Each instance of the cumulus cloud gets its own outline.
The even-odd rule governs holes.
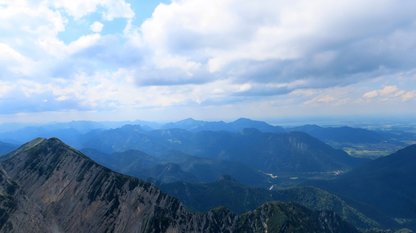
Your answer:
[[[102,30],[104,26],[103,24],[97,21],[96,20],[93,24],[92,23],[90,27],[91,31],[93,31],[95,33],[100,33]]]
[[[56,8],[60,9],[64,9],[66,13],[78,20],[79,19],[97,11],[101,7],[105,9],[102,13],[102,18],[108,20],[112,20],[115,18],[134,18],[134,13],[129,3],[128,3],[123,0],[90,0],[86,1],[82,0],[73,0],[69,1],[65,0],[55,0],[51,1],[51,5]]]
[[[23,55],[17,51],[6,44],[0,43],[0,63],[5,67],[0,77],[5,78],[9,76],[17,76],[28,75],[32,72],[34,68],[35,62],[29,58]]]
[[[0,3],[0,81],[0,105],[9,112],[34,111],[110,109],[128,109],[175,106],[187,106],[230,105],[238,103],[279,108],[283,103],[295,106],[304,103],[309,106],[344,105],[353,104],[353,98],[365,103],[381,99],[408,102],[416,100],[416,92],[410,88],[409,75],[401,75],[416,69],[416,24],[414,18],[415,1],[407,0],[398,2],[394,0],[371,0],[367,1],[349,0],[334,1],[322,0],[313,1],[299,0],[294,1],[266,0],[259,2],[228,0],[175,0],[158,6],[149,19],[139,25],[134,23],[135,13],[131,4],[123,0],[94,0],[88,1],[43,0],[39,1],[9,1]],[[68,40],[61,39],[62,33],[67,32],[69,23],[85,24],[85,31]],[[121,19],[122,29],[116,32],[111,32],[111,26],[120,22],[114,19]],[[366,82],[366,88],[351,89],[347,87]],[[383,84],[368,82],[385,76]],[[343,88],[350,90],[340,94],[331,90]],[[34,109],[24,102],[41,106]],[[14,101],[21,103],[6,109]]]
[[[5,79],[29,78],[35,80],[47,80],[57,74],[65,74],[65,78],[70,78],[79,71],[94,73],[97,69],[118,68],[113,66],[121,66],[120,58],[125,56],[125,60],[131,59],[131,49],[124,45],[120,36],[107,35],[107,39],[97,34],[103,30],[104,24],[99,21],[93,21],[88,24],[93,34],[82,34],[70,41],[65,42],[60,39],[60,34],[66,31],[68,23],[73,23],[73,19],[89,22],[88,16],[92,14],[101,14],[103,20],[111,21],[116,18],[126,18],[126,24],[135,16],[129,4],[122,0],[88,1],[53,1],[43,0],[41,1],[10,1],[0,3],[0,29],[3,33],[0,37],[0,47],[1,77]],[[117,57],[115,61],[116,65],[111,65],[110,57]],[[97,48],[98,46],[102,48],[100,52],[91,48]],[[101,57],[93,57],[99,52]],[[74,71],[69,70],[75,67]]]
[[[140,26],[139,41],[140,45],[151,49],[153,58],[152,71],[156,73],[166,63],[162,57],[170,57],[178,63],[195,64],[205,70],[213,79],[230,78],[238,82],[267,82],[276,83],[293,81],[293,79],[318,80],[322,86],[343,85],[355,82],[359,79],[373,77],[385,73],[414,67],[416,47],[416,36],[415,32],[416,26],[413,22],[413,14],[416,4],[411,1],[398,2],[393,0],[373,1],[332,1],[320,0],[312,4],[308,1],[285,2],[272,0],[262,1],[262,4],[232,0],[222,1],[182,0],[159,5],[150,19]],[[177,66],[172,67],[188,74],[193,78],[184,77],[184,81],[192,82],[200,77],[196,71],[186,66]],[[163,79],[167,82],[180,78],[175,75],[171,77],[162,73]],[[401,12],[400,16],[393,12]],[[407,42],[402,44],[402,39]]]

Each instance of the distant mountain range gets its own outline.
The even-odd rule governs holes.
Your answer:
[[[181,129],[195,133],[206,131],[225,132],[240,133],[245,129],[256,129],[264,133],[274,133],[301,132],[306,133],[330,145],[340,149],[345,149],[345,146],[352,147],[349,153],[356,154],[358,150],[362,150],[364,154],[373,157],[384,155],[410,144],[412,141],[416,141],[416,137],[415,133],[410,132],[397,129],[387,131],[385,130],[371,130],[344,126],[336,127],[323,127],[315,125],[306,125],[286,128],[269,124],[265,122],[242,118],[230,122],[218,121],[203,121],[190,118],[180,121],[163,124],[144,121],[118,122],[105,122],[79,121],[38,125],[28,125],[21,124],[13,125],[0,125],[0,141],[19,145],[36,137],[58,137],[70,145],[83,150],[83,144],[102,131],[107,131],[111,129],[127,128],[132,127],[139,128],[143,131],[166,130],[177,130]],[[120,151],[123,147],[118,148],[112,148],[116,151]],[[105,150],[106,153],[111,151]]]
[[[245,129],[240,132],[212,131],[206,131],[192,132],[180,129],[171,129],[147,131],[142,129],[138,126],[125,126],[121,128],[90,133],[80,148],[90,148],[108,153],[115,152],[120,152],[133,149],[142,151],[148,154],[164,158],[174,151],[177,151],[194,156],[223,161],[234,161],[244,164],[252,169],[275,175],[280,175],[285,173],[330,172],[340,170],[345,171],[366,161],[352,157],[341,150],[336,150],[324,143],[306,134],[297,132],[291,133],[267,133],[254,129]]]
[[[182,204],[175,199],[164,194],[155,187],[138,179],[119,174],[101,166],[91,160],[81,153],[64,144],[56,138],[50,139],[36,139],[24,145],[15,151],[2,158],[0,173],[0,232],[140,232],[296,232],[359,232],[334,213],[329,211],[313,211],[296,204],[276,202],[265,204],[255,210],[237,216],[222,208],[218,208],[205,213],[193,213],[185,209]]]
[[[148,216],[142,218],[159,226],[141,225],[138,229],[189,229],[190,225],[183,226],[179,223],[186,217],[199,232],[215,232],[244,226],[247,231],[265,229],[255,224],[265,225],[263,214],[271,210],[276,211],[285,216],[294,215],[296,221],[308,222],[303,214],[307,212],[314,216],[313,221],[322,221],[318,216],[300,206],[282,203],[266,204],[271,201],[291,201],[316,211],[333,211],[359,229],[382,228],[400,229],[404,227],[416,229],[416,172],[416,146],[410,146],[388,156],[373,160],[353,158],[342,150],[336,149],[326,143],[363,147],[391,142],[397,139],[404,144],[413,142],[412,133],[387,132],[345,127],[323,127],[310,125],[284,129],[261,122],[242,118],[233,122],[208,122],[189,119],[152,128],[138,125],[127,125],[117,128],[108,128],[86,122],[26,128],[0,133],[0,156],[18,148],[12,143],[35,135],[60,136],[98,163],[93,162],[83,154],[67,146],[57,139],[42,139],[36,140],[1,158],[0,178],[0,232],[11,232],[15,229],[28,230],[19,219],[33,222],[32,228],[39,232],[72,231],[72,225],[80,226],[79,216],[95,215],[102,221],[118,229],[125,216]],[[145,202],[137,205],[146,210],[142,213],[119,203],[136,198]],[[169,228],[160,228],[160,213],[167,216]],[[154,185],[160,186],[165,192],[178,198],[184,202],[184,206],[174,199],[161,193]],[[148,183],[112,172],[101,166],[154,183]],[[326,212],[319,212],[329,221],[338,221],[336,216]],[[61,211],[75,221],[63,220],[53,214]],[[137,182],[139,193],[133,194],[128,185]],[[188,207],[196,211],[209,211],[198,215],[185,209]],[[74,195],[81,204],[71,205]],[[253,216],[260,219],[247,220],[244,216]],[[92,226],[81,226],[85,229],[96,229]],[[210,230],[203,230],[203,221]],[[222,205],[232,211],[217,207]],[[130,224],[142,224],[125,220]],[[255,209],[263,204],[261,211]],[[120,213],[124,217],[114,217]],[[293,214],[291,208],[297,210]],[[160,193],[153,197],[153,193]]]
[[[141,129],[153,129],[149,126],[159,127],[159,124],[144,121],[124,122],[105,122],[83,121],[71,121],[73,122],[54,123],[39,125],[26,125],[22,124],[18,125],[0,125],[0,139],[10,143],[20,145],[34,138],[39,137],[49,138],[50,137],[57,137],[74,146],[79,145],[82,135],[95,130],[103,130],[122,127],[127,124],[132,124],[141,125]]]
[[[79,122],[52,124],[45,127],[36,127],[22,128],[14,132],[2,133],[0,138],[8,138],[8,141],[20,141],[36,135],[48,137],[58,136],[70,145],[91,154],[97,160],[115,170],[143,178],[150,178],[165,182],[185,181],[192,182],[211,182],[223,175],[231,175],[244,184],[267,185],[269,179],[263,177],[266,173],[269,177],[294,176],[304,176],[309,177],[312,173],[328,175],[334,173],[344,172],[366,161],[353,158],[341,150],[336,150],[322,142],[304,133],[296,132],[285,133],[282,128],[270,125],[264,122],[242,118],[229,123],[221,122],[208,122],[189,119],[174,123],[164,125],[161,129],[155,130],[137,125],[126,125],[120,128],[106,129],[107,125],[90,122]],[[134,154],[134,150],[141,151],[157,160],[152,162],[152,166],[139,167],[140,163],[132,161],[135,157],[123,152]],[[127,159],[128,163],[136,164],[136,167],[121,163],[113,162],[118,160],[110,156],[122,156]],[[142,159],[139,155],[135,159]],[[181,157],[181,162],[177,161]]]
[[[351,155],[357,157],[368,158],[372,158],[372,159],[388,155],[398,150],[415,142],[416,140],[416,135],[415,133],[394,129],[384,129],[372,130],[345,126],[337,127],[323,127],[315,125],[305,125],[290,128],[286,128],[287,131],[292,132],[304,132],[338,149],[343,149]]]
[[[236,120],[232,122],[227,123],[223,121],[218,121],[214,122],[206,121],[195,120],[191,118],[189,118],[180,121],[166,124],[161,127],[164,129],[183,129],[194,132],[203,131],[218,131],[239,132],[248,128],[254,128],[260,131],[264,132],[277,133],[282,133],[286,131],[280,126],[273,126],[265,122],[261,121],[257,121],[245,118],[241,118]]]

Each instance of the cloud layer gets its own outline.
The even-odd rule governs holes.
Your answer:
[[[142,22],[135,22],[134,18],[142,13],[134,10],[134,1],[117,0],[93,1],[23,1],[0,1],[0,110],[3,115],[30,113],[73,111],[91,113],[125,112],[125,119],[135,114],[158,118],[160,111],[178,108],[186,109],[182,115],[174,113],[172,119],[195,115],[213,108],[221,109],[224,116],[250,115],[255,105],[264,108],[264,118],[282,115],[302,115],[304,108],[319,114],[341,113],[359,109],[361,114],[382,113],[386,105],[399,103],[404,110],[415,104],[416,36],[415,1],[374,0],[308,1],[263,0],[261,4],[257,2],[230,0],[174,0],[169,3],[161,3],[154,10],[151,17]],[[367,111],[365,106],[374,106]],[[405,113],[416,113],[414,109]]]

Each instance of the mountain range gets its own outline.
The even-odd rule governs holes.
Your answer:
[[[325,143],[332,140],[352,145],[366,146],[392,140],[388,133],[358,128],[305,126],[285,129],[286,133],[267,123],[243,119],[228,123],[222,122],[203,122],[190,119],[179,122],[163,125],[156,129],[134,125],[125,125],[119,128],[102,128],[98,125],[86,123],[88,127],[82,130],[83,124],[56,125],[46,130],[30,128],[26,136],[24,127],[14,133],[1,132],[2,140],[7,137],[21,139],[38,134],[59,135],[70,139],[69,144],[79,149],[75,150],[55,138],[34,140],[19,148],[10,143],[0,143],[0,152],[7,155],[0,157],[0,224],[3,232],[22,230],[30,231],[20,220],[32,222],[36,232],[72,231],[71,225],[98,232],[105,229],[111,232],[124,232],[118,224],[125,220],[117,215],[135,215],[137,211],[120,204],[130,198],[143,199],[142,194],[147,197],[152,208],[146,208],[144,221],[149,222],[161,221],[159,216],[153,218],[155,209],[163,209],[163,216],[167,216],[168,228],[149,226],[136,228],[142,232],[159,230],[190,231],[188,226],[179,226],[183,216],[190,220],[196,232],[237,231],[242,225],[248,231],[263,229],[270,209],[288,217],[295,215],[296,227],[304,221],[314,225],[302,215],[307,212],[315,216],[313,221],[320,222],[319,214],[350,223],[362,230],[416,228],[416,185],[414,181],[416,146],[409,146],[390,155],[372,160],[355,158]],[[83,217],[93,215],[109,224],[101,229],[79,225]],[[127,187],[129,182],[138,182],[139,194]],[[399,134],[404,141],[412,142],[412,134]],[[62,220],[55,213],[60,212],[76,220]],[[154,197],[143,187],[152,187],[153,192],[161,197]],[[170,204],[164,206],[157,201],[161,198]],[[260,220],[253,219],[247,220],[244,216],[254,216]],[[357,135],[357,139],[350,139],[353,134]],[[201,226],[202,222],[207,223],[209,227]]]
[[[186,130],[178,129],[155,130],[149,131],[143,130],[138,126],[125,126],[121,128],[91,133],[80,148],[89,148],[106,152],[120,152],[133,149],[142,151],[146,153],[160,157],[164,157],[173,151],[177,151],[194,156],[219,160],[236,161],[266,173],[277,175],[285,173],[328,172],[339,170],[348,170],[366,161],[365,160],[354,158],[343,151],[334,149],[326,144],[304,133],[295,132],[291,133],[267,133],[254,129],[245,129],[240,132],[210,131],[191,132]]]
[[[218,131],[239,132],[247,128],[254,128],[258,130],[263,132],[276,133],[281,133],[286,132],[285,129],[279,126],[273,126],[265,122],[261,121],[257,121],[245,118],[240,118],[234,121],[227,123],[223,121],[203,121],[197,120],[190,118],[176,122],[168,123],[162,126],[162,129],[183,129],[194,132],[203,131]]]
[[[357,232],[357,230],[331,211],[313,211],[296,204],[276,202],[268,203],[252,211],[237,216],[224,208],[217,208],[205,213],[195,213],[188,210],[176,199],[165,194],[152,185],[135,178],[116,173],[95,163],[80,152],[71,148],[56,138],[49,139],[36,139],[24,145],[15,151],[2,158],[0,177],[0,232],[7,232],[192,232]]]
[[[284,127],[270,124],[266,122],[244,118],[240,118],[236,120],[228,122],[220,121],[208,121],[196,120],[192,118],[188,118],[180,121],[165,123],[161,123],[137,120],[137,121],[104,122],[86,121],[78,121],[43,124],[0,124],[0,139],[7,142],[22,143],[31,139],[37,136],[45,136],[55,135],[69,141],[71,134],[77,134],[81,135],[96,130],[102,130],[119,128],[125,125],[140,125],[142,129],[148,130],[165,129],[182,129],[194,132],[201,131],[216,131],[239,132],[247,128],[254,128],[262,132],[276,133],[293,132],[303,132],[326,142],[331,141],[341,143],[375,143],[393,138],[408,139],[409,136],[414,136],[411,129],[404,128],[387,128],[390,130],[374,130],[344,126],[336,126],[324,127],[316,125],[305,125]]]
[[[269,124],[263,121],[259,121],[243,118],[228,122],[220,121],[203,121],[190,118],[183,120],[164,124],[144,121],[116,122],[75,121],[71,122],[55,123],[41,125],[5,124],[0,124],[0,141],[10,143],[15,145],[19,145],[36,137],[57,137],[63,140],[68,144],[78,149],[85,149],[85,145],[102,133],[109,135],[111,130],[119,131],[123,128],[135,128],[135,130],[147,131],[168,130],[174,131],[180,129],[194,133],[209,131],[218,133],[223,132],[236,133],[240,133],[246,129],[256,129],[261,132],[281,134],[291,132],[302,132],[310,135],[338,149],[342,149],[357,157],[374,158],[387,155],[414,142],[416,138],[415,134],[411,127],[404,128],[397,127],[381,128],[377,130],[373,130],[343,126],[324,127],[315,125],[304,125],[293,127],[284,127]],[[167,152],[157,143],[153,146],[150,141],[146,146],[146,142],[140,142],[136,140],[135,142],[141,144],[136,148],[129,146],[130,143],[117,145],[113,145],[115,148],[105,147],[99,149],[107,153],[116,151],[120,152],[130,149],[138,149],[150,154],[154,155],[153,151],[144,149],[153,148],[155,153]],[[116,137],[118,132],[113,132]],[[149,139],[154,142],[155,140]]]

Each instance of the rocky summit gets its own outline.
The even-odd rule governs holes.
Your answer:
[[[47,233],[72,232],[181,232],[357,232],[357,230],[332,212],[316,212],[296,204],[277,202],[266,203],[255,210],[237,216],[224,208],[217,208],[204,213],[195,213],[186,209],[178,200],[163,193],[153,185],[131,177],[114,172],[94,162],[78,151],[71,148],[56,138],[46,139],[38,138],[24,145],[2,158],[0,173],[0,232],[43,232]]]

